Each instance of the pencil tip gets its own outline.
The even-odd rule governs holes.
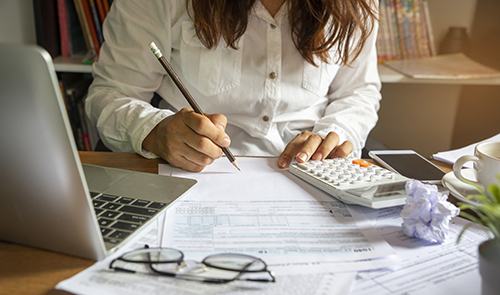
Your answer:
[[[241,170],[238,164],[237,164],[236,160],[231,163],[234,165],[240,172]]]

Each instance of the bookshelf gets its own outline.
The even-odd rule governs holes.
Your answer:
[[[417,80],[406,77],[382,65],[378,68],[383,82],[381,107],[379,113],[379,121],[370,136],[383,143],[391,149],[413,149],[427,157],[437,152],[458,148],[491,136],[498,133],[498,124],[493,123],[494,112],[500,108],[499,79],[475,79],[455,81],[451,80]],[[428,1],[437,48],[450,26],[465,27],[473,42],[477,42],[474,34],[477,30],[478,21],[488,24],[487,29],[481,31],[494,33],[494,40],[498,34],[497,16],[499,12],[498,0],[462,0],[458,2],[453,0],[434,0]],[[485,50],[495,50],[499,43],[485,41],[478,45]],[[487,66],[495,65],[484,59],[477,59]],[[468,93],[470,97],[463,97]]]
[[[461,88],[469,85],[486,86],[500,86],[500,78],[488,79],[451,80],[435,79],[414,79],[403,75],[381,64],[378,69],[382,83],[382,105],[379,113],[380,119],[371,136],[393,149],[414,149],[426,156],[438,151],[450,149],[457,118],[457,111],[460,105]],[[427,0],[434,34],[435,47],[439,49],[439,43],[443,38],[450,26],[459,26],[467,28],[468,33],[470,33],[474,18],[476,5],[479,0],[461,0],[459,4],[454,0]],[[54,61],[56,70],[60,73],[92,73],[92,67],[81,63],[82,58],[69,58],[55,57]]]
[[[92,73],[92,66],[87,64],[82,63],[83,57],[83,55],[79,56],[80,55],[76,55],[78,56],[66,57],[59,56],[53,59],[55,70],[58,72],[81,73]]]
[[[416,79],[408,77],[393,70],[382,64],[378,64],[378,69],[381,81],[381,82],[387,84],[399,83],[408,84],[429,84],[452,85],[500,85],[500,78],[476,79],[463,79],[459,80],[453,79]],[[83,64],[81,61],[83,57],[58,57],[54,58],[54,64],[57,72],[86,73],[92,73],[92,65]]]
[[[500,78],[490,78],[468,79],[417,79],[409,77],[397,72],[382,64],[378,64],[378,69],[381,81],[386,84],[390,83],[413,84],[427,84],[450,85],[492,85],[490,86],[500,85]]]

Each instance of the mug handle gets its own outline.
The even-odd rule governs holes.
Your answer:
[[[465,164],[470,161],[475,162],[478,167],[480,164],[480,160],[478,157],[470,155],[460,157],[454,164],[453,167],[453,172],[454,174],[457,178],[458,179],[462,181],[475,183],[477,185],[482,186],[480,182],[467,178],[462,175],[462,169]],[[477,175],[477,171],[475,168],[474,170]]]

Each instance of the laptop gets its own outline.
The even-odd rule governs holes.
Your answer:
[[[150,174],[83,164],[80,161],[51,57],[44,49],[36,46],[23,46],[0,44],[0,240],[31,246],[99,261],[117,250],[195,185],[196,181],[191,179]]]

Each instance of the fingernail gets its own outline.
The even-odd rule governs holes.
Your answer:
[[[225,130],[223,125],[219,124],[218,124],[215,126],[222,130]]]
[[[278,164],[279,167],[284,168],[287,166],[287,161],[283,159],[279,159]]]
[[[301,152],[298,156],[297,154],[297,157],[300,161],[305,162],[307,159],[307,154],[306,154],[302,152],[302,154]]]
[[[318,154],[314,154],[313,157],[314,160],[321,161],[323,159],[323,155],[320,153],[316,153]]]
[[[226,147],[228,147],[230,144],[230,139],[226,137],[226,138],[223,139],[221,143],[221,146]]]

